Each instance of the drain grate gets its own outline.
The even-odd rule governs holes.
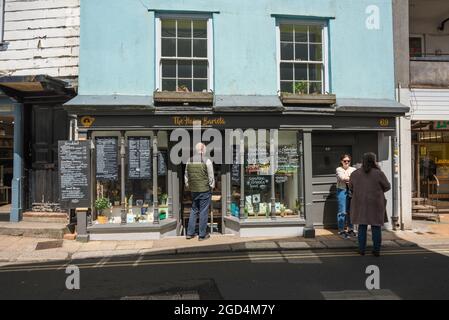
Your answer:
[[[49,241],[41,242],[37,243],[35,250],[44,250],[48,249],[61,248],[63,244],[63,241],[61,240],[57,240],[55,241]]]

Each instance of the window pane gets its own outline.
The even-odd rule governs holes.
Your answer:
[[[192,36],[191,20],[178,20],[178,37],[191,38]]]
[[[284,41],[293,42],[293,32],[294,28],[293,25],[281,25],[280,27],[281,37],[281,41]]]
[[[190,61],[178,61],[178,78],[192,78],[192,62]]]
[[[176,78],[176,62],[171,60],[162,60],[162,77],[175,78]]]
[[[191,80],[182,79],[178,80],[178,90],[182,91],[186,91],[191,92],[192,90],[192,80]]]
[[[306,80],[308,79],[307,74],[307,64],[295,64],[294,71],[295,69],[295,80]]]
[[[207,21],[203,20],[194,20],[193,23],[193,37],[196,38],[207,38]]]
[[[176,56],[176,40],[174,39],[161,39],[162,49],[162,56],[165,57],[172,57]]]
[[[285,81],[281,82],[281,86],[280,88],[281,92],[284,92],[293,93],[293,82],[283,82]]]
[[[281,59],[284,60],[293,60],[293,44],[291,43],[281,43]]]
[[[293,64],[287,63],[281,63],[280,68],[280,74],[281,80],[293,80]]]
[[[299,156],[297,132],[295,131],[280,131],[279,134],[278,159],[278,170],[275,177],[276,216],[277,215],[284,217],[299,215],[300,211],[299,188]]]
[[[322,61],[322,45],[320,44],[314,45],[316,44],[311,44],[310,47],[310,61]]]
[[[176,80],[172,79],[162,79],[162,91],[176,91]]]
[[[162,20],[162,37],[176,37],[176,21],[174,20]]]
[[[322,82],[311,82],[310,85],[310,94],[316,93],[321,94],[322,92]]]
[[[178,57],[190,57],[192,56],[191,47],[191,40],[189,39],[178,39]]]
[[[195,61],[193,64],[193,74],[194,78],[207,78],[207,62],[199,61]]]
[[[306,44],[296,44],[295,47],[295,59],[297,60],[308,61],[308,45]]]
[[[322,43],[322,27],[320,26],[310,26],[309,31],[309,41],[313,43]]]
[[[307,31],[308,31],[308,27],[306,26],[296,26],[295,29],[295,42],[308,42]]]
[[[312,81],[319,80],[319,82],[322,78],[322,65],[312,64],[310,64],[309,67],[309,80]]]
[[[203,90],[207,91],[207,80],[195,80],[193,81],[194,87],[195,88],[193,88],[195,92],[202,92]]]
[[[193,40],[193,56],[196,57],[207,57],[207,40]]]

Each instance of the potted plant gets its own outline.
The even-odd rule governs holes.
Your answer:
[[[293,89],[293,93],[289,92],[280,92],[280,98],[283,104],[298,105],[304,104],[313,105],[334,105],[336,102],[336,95],[327,93],[316,92],[312,93],[308,93],[308,83],[305,81],[294,82]]]
[[[110,208],[110,203],[108,198],[101,197],[95,200],[95,209],[97,210],[98,214],[97,221],[101,224],[107,223],[108,219],[107,216],[104,215],[104,210]]]
[[[167,193],[162,193],[159,198],[159,202],[161,205],[165,205],[167,204],[167,200],[168,196]]]

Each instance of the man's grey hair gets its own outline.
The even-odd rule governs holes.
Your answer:
[[[198,154],[205,155],[206,153],[206,146],[205,144],[200,142],[196,144],[195,149],[197,153]]]

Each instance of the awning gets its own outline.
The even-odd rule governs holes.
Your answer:
[[[45,75],[36,75],[32,76],[6,76],[0,77],[0,90],[4,92],[8,96],[20,102],[32,103],[38,101],[41,103],[46,101],[63,100],[67,100],[75,94],[74,88],[71,88],[67,82]]]
[[[388,113],[400,115],[409,112],[409,107],[397,102],[393,100],[381,99],[355,99],[337,98],[336,112],[346,112],[369,113]]]

